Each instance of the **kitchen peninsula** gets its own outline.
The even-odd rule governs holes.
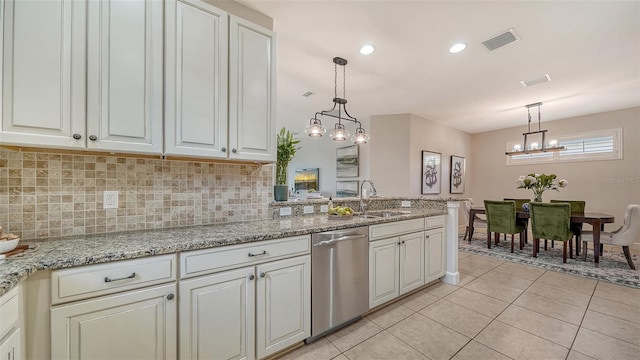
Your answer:
[[[126,300],[125,296],[146,294],[151,297],[129,301],[127,311],[139,313],[133,304],[146,304],[154,321],[137,319],[139,324],[156,323],[163,325],[154,340],[160,354],[172,354],[180,343],[180,354],[184,357],[190,340],[176,337],[174,328],[180,328],[180,334],[200,330],[176,318],[185,319],[189,316],[182,307],[195,306],[193,289],[199,289],[198,281],[217,280],[217,276],[239,273],[244,285],[256,283],[256,295],[262,293],[260,279],[278,268],[269,268],[270,264],[286,265],[288,275],[298,268],[303,287],[292,289],[299,292],[302,305],[309,298],[304,286],[310,286],[307,276],[310,261],[309,234],[319,232],[362,226],[373,226],[440,217],[447,226],[447,245],[452,236],[456,237],[455,255],[457,252],[457,233],[449,223],[457,224],[457,203],[443,200],[413,200],[410,213],[386,218],[354,218],[346,220],[333,220],[322,214],[283,217],[267,220],[230,223],[203,226],[70,237],[32,242],[33,248],[21,256],[7,259],[0,271],[0,292],[2,299],[17,292],[25,310],[19,323],[24,324],[25,351],[30,358],[51,356],[66,348],[65,336],[73,336],[57,326],[67,315],[78,328],[89,325],[74,314],[79,308],[86,318],[93,310],[97,316],[103,319],[105,310],[98,310],[103,306],[118,308],[113,302]],[[251,326],[242,332],[257,337],[257,350],[247,349],[250,357],[262,358],[291,346],[309,335],[305,328],[283,341],[266,338],[249,318]],[[249,311],[258,323],[268,314],[259,302],[255,304],[244,304],[240,311]],[[243,256],[250,254],[242,268],[226,262],[236,253]],[[455,279],[457,273],[448,259],[445,279]],[[266,276],[272,286],[278,285],[276,273]],[[299,317],[308,327],[308,307]],[[95,286],[89,283],[97,277],[101,280]],[[279,291],[289,284],[279,283]],[[218,255],[222,250],[229,250],[224,256]],[[402,199],[387,199],[390,203]],[[48,329],[57,329],[56,334]]]

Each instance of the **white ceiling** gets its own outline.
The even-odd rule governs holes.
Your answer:
[[[405,1],[399,0],[377,1],[281,1],[243,0],[244,4],[273,18],[278,41],[278,117],[281,122],[307,122],[314,112],[332,107],[334,72],[333,56],[340,56],[348,60],[346,82],[347,110],[358,119],[380,114],[411,113],[472,133],[526,125],[526,104],[542,101],[542,122],[588,114],[640,106],[640,1]],[[522,40],[490,52],[480,43],[510,28],[514,28]],[[525,88],[518,81],[549,73],[553,81]],[[469,46],[461,54],[449,54],[448,48],[456,42],[465,42]],[[370,56],[359,55],[359,48],[366,43],[373,43],[377,50]],[[342,75],[338,75],[338,95],[341,96]],[[314,96],[306,98],[301,95],[309,90]]]

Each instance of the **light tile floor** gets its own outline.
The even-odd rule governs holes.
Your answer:
[[[566,359],[608,359],[623,360],[640,359],[640,290],[576,276],[554,272],[467,253],[459,252],[460,283],[456,286],[438,283],[378,311],[347,327],[285,355],[280,359],[341,360],[372,359]]]

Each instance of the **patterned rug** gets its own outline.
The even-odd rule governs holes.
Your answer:
[[[536,259],[532,257],[532,241],[525,245],[523,250],[519,251],[519,241],[516,234],[514,252],[510,254],[510,236],[505,242],[502,237],[497,247],[492,241],[492,249],[487,249],[486,230],[481,228],[476,228],[471,242],[462,239],[464,234],[459,236],[459,250],[467,252],[497,258],[502,260],[514,262],[554,271],[568,273],[636,288],[640,288],[640,270],[635,270],[631,270],[624,257],[621,247],[612,247],[611,251],[605,248],[604,255],[600,256],[599,268],[594,268],[593,255],[593,249],[589,249],[586,263],[582,258],[582,251],[579,257],[572,259],[568,258],[566,263],[562,263],[562,242],[556,242],[556,248],[551,248],[550,241],[547,252],[543,247],[543,240],[541,240],[541,248]],[[638,254],[632,254],[632,258],[636,268],[640,269],[640,262]]]

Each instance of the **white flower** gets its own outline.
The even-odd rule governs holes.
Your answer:
[[[525,179],[525,184],[532,185],[536,183],[537,182],[537,178],[532,176],[527,176]]]
[[[568,185],[568,181],[564,179],[562,179],[558,181],[558,183],[559,187],[563,188],[567,186]]]

